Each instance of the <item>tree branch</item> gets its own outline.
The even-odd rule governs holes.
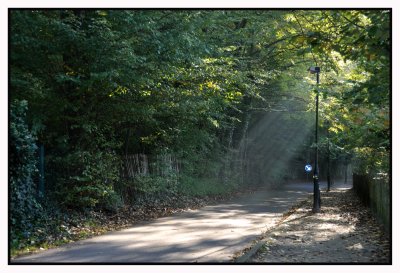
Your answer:
[[[364,30],[365,32],[366,28],[357,24],[353,21],[352,21],[344,15],[341,14],[342,17],[347,21],[353,25]]]
[[[296,16],[294,12],[293,15],[296,21],[299,26],[302,33],[303,37],[307,37],[306,36],[304,32],[303,28],[300,22]],[[312,57],[314,61],[316,66],[318,66],[318,63],[313,52],[312,51],[312,47],[310,44],[311,48],[311,51]]]

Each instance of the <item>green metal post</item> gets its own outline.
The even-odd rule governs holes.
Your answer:
[[[44,145],[42,144],[40,144],[39,151],[39,183],[38,188],[39,196],[42,197],[44,196]]]

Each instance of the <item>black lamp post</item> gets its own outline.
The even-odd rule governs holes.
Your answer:
[[[311,212],[316,213],[320,212],[320,197],[319,180],[318,175],[319,171],[318,162],[318,117],[319,95],[319,89],[318,91],[319,79],[320,67],[310,67],[308,71],[312,74],[316,74],[317,83],[316,102],[316,113],[315,134],[315,144],[316,142],[315,151],[315,162],[313,178],[314,189],[313,198],[313,208]]]

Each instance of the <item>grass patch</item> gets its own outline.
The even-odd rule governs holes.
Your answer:
[[[199,196],[199,197],[228,194],[236,188],[230,184],[225,184],[217,179],[203,178],[181,177],[182,181],[180,185],[179,191],[185,195],[192,196]]]

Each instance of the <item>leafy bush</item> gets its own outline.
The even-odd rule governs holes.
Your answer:
[[[356,148],[354,154],[355,156],[353,160],[354,166],[354,172],[358,174],[369,174],[373,176],[379,173],[387,173],[390,168],[390,160],[389,153],[382,147],[377,149],[365,147],[363,148]]]
[[[69,176],[67,179],[61,179],[61,188],[57,194],[61,200],[60,203],[64,206],[71,208],[86,208],[98,206],[112,207],[111,199],[115,201],[115,205],[118,206],[120,202],[116,202],[117,198],[113,186],[118,179],[119,162],[117,157],[113,152],[95,151],[78,151],[69,155],[63,159],[67,168],[73,170],[74,175]]]
[[[18,101],[16,100],[11,103],[10,115],[9,142],[9,173],[10,193],[11,235],[13,239],[17,233],[29,233],[35,219],[41,209],[40,204],[36,201],[35,190],[34,176],[37,171],[36,165],[37,161],[35,154],[37,150],[35,143],[35,138],[29,129],[25,120],[28,104],[26,100]]]

